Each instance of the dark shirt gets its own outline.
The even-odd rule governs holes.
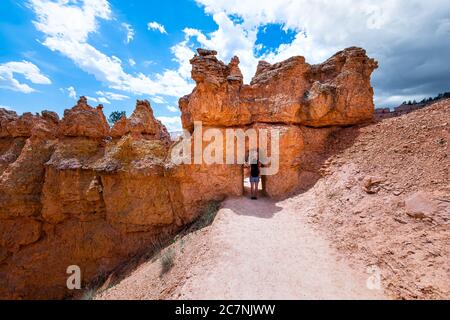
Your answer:
[[[251,177],[258,177],[260,176],[260,172],[259,165],[257,164],[251,164]]]

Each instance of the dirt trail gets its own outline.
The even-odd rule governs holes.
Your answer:
[[[173,268],[166,274],[159,278],[161,264],[156,261],[146,263],[118,285],[99,296],[100,299],[367,299],[386,298],[382,291],[371,291],[366,287],[367,276],[365,267],[353,267],[341,260],[323,236],[308,223],[306,215],[297,209],[298,203],[288,200],[279,203],[266,199],[252,201],[245,197],[225,201],[214,222],[211,226],[182,240],[182,244],[175,244],[169,250],[177,250]]]

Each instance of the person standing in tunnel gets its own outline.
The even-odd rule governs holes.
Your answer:
[[[260,169],[261,165],[259,160],[259,156],[258,152],[254,152],[256,153],[251,157],[250,162],[250,174],[251,194],[251,199],[253,200],[257,200],[258,198],[258,191],[260,179]]]

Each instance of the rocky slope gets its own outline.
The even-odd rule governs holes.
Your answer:
[[[19,116],[13,112],[0,109],[0,280],[0,298],[64,298],[74,293],[66,289],[67,267],[74,264],[81,267],[84,285],[109,272],[132,256],[146,250],[156,242],[194,220],[203,206],[209,202],[243,194],[243,169],[241,165],[175,164],[169,155],[181,142],[172,143],[165,127],[155,119],[148,101],[138,101],[134,112],[129,119],[123,118],[110,129],[100,106],[92,108],[83,96],[76,106],[65,112],[61,121],[55,113],[43,111],[41,115],[26,114]],[[340,127],[367,122],[373,118],[373,93],[369,77],[378,64],[368,57],[363,49],[349,48],[337,54],[322,64],[309,66],[302,57],[295,57],[274,65],[262,61],[251,84],[244,86],[237,56],[227,65],[217,59],[213,51],[199,49],[192,61],[192,76],[197,85],[192,94],[179,100],[184,127],[192,132],[194,121],[202,121],[204,126],[221,130],[227,127],[246,129],[253,128],[259,133],[268,129],[280,129],[280,172],[264,180],[266,194],[272,197],[284,197],[309,187],[320,178],[319,170],[327,156],[327,144]]]
[[[324,176],[309,194],[307,211],[313,222],[319,224],[329,237],[344,254],[346,259],[355,260],[381,268],[385,287],[393,297],[409,299],[450,299],[450,245],[450,110],[450,100],[445,100],[404,116],[390,119],[365,127],[343,129],[330,146],[335,154],[327,162],[322,171]],[[300,195],[299,208],[305,203]],[[339,152],[344,145],[350,146]]]

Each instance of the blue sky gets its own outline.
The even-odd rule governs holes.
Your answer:
[[[0,105],[19,112],[50,110],[63,114],[64,109],[72,107],[80,95],[88,96],[91,105],[104,104],[106,115],[115,110],[125,110],[128,115],[133,111],[136,99],[149,99],[156,114],[172,131],[180,128],[178,98],[192,90],[189,60],[198,46],[218,50],[220,59],[227,61],[234,55],[239,55],[246,82],[250,81],[259,59],[274,63],[295,55],[304,55],[311,64],[323,61],[337,51],[352,45],[366,47],[368,54],[380,61],[380,69],[374,74],[375,100],[378,106],[394,106],[406,99],[417,99],[450,90],[450,65],[447,60],[450,55],[450,5],[447,0],[415,1],[406,0],[358,1],[354,0],[324,1],[210,0],[128,1],[112,0],[1,0],[0,5]]]
[[[1,45],[0,64],[12,61],[27,61],[37,66],[42,74],[50,80],[51,84],[30,83],[23,74],[13,74],[19,82],[28,84],[34,91],[29,93],[10,89],[4,87],[0,88],[0,105],[8,107],[20,113],[28,111],[39,112],[44,109],[56,111],[62,115],[64,109],[74,105],[79,95],[87,95],[92,106],[103,102],[106,115],[115,110],[126,110],[128,115],[133,111],[136,98],[145,98],[150,100],[157,116],[172,117],[178,115],[177,96],[163,94],[164,92],[153,94],[138,94],[124,90],[110,89],[109,82],[97,79],[95,75],[80,68],[75,61],[63,53],[52,50],[42,43],[45,39],[45,34],[36,28],[32,21],[37,21],[37,17],[30,3],[13,0],[1,0],[0,5],[0,41]],[[171,48],[184,39],[183,29],[189,25],[207,32],[214,30],[215,24],[194,1],[170,1],[160,2],[156,11],[154,4],[146,1],[117,1],[110,2],[113,19],[109,20],[98,19],[98,28],[89,35],[89,43],[107,56],[116,56],[121,60],[124,71],[131,74],[140,73],[151,75],[162,73],[167,69],[177,69],[177,64],[171,52]],[[148,22],[156,22],[165,27],[166,33],[148,27]],[[128,29],[132,29],[133,36],[128,37]],[[183,94],[188,94],[191,88],[187,87]],[[74,91],[76,95],[70,95]]]

